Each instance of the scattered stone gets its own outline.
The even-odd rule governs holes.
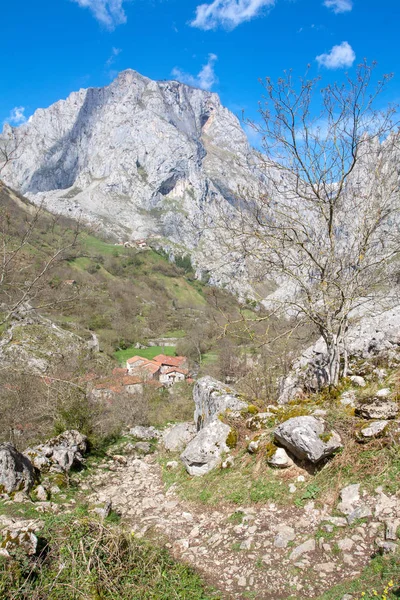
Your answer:
[[[356,403],[356,395],[354,391],[355,390],[351,390],[343,392],[340,398],[340,403],[345,406],[355,407]]]
[[[307,458],[311,463],[316,463],[323,459],[332,455],[342,446],[339,435],[333,431],[324,435],[325,429],[325,424],[322,419],[318,419],[312,416],[301,416],[288,419],[276,428],[274,434],[277,441],[284,446],[297,457],[301,459]]]
[[[390,422],[386,420],[381,421],[376,421],[361,429],[359,433],[359,437],[366,439],[376,438],[384,434],[385,430]]]
[[[183,423],[178,423],[163,433],[162,440],[164,446],[167,451],[174,452],[182,452],[188,443],[194,438],[197,432],[194,422],[185,422]]]
[[[300,482],[305,482],[305,477],[303,475],[299,475],[297,478],[297,481]]]
[[[267,461],[270,466],[277,468],[283,468],[283,469],[291,467],[294,463],[292,459],[288,455],[284,448],[278,448],[271,457],[269,457]]]
[[[178,468],[179,464],[177,461],[173,460],[166,463],[166,468],[169,470],[174,470]]]
[[[294,493],[295,493],[297,489],[295,485],[292,483],[290,484],[289,485],[289,493],[293,494]]]
[[[226,441],[232,429],[226,424],[219,420],[215,420],[208,423],[196,436],[188,445],[180,457],[190,475],[199,476],[209,472],[221,463],[221,459],[222,453],[230,451]]]
[[[254,440],[250,441],[247,447],[247,451],[251,454],[255,454],[259,451],[261,440],[259,439]]]
[[[148,441],[154,439],[159,439],[163,434],[153,426],[148,427],[140,426],[135,426],[129,430],[129,435],[130,435],[140,440]]]
[[[376,398],[362,403],[357,406],[355,411],[357,416],[367,419],[376,419],[381,420],[390,419],[394,419],[399,411],[399,407],[397,403],[381,398],[382,399]]]
[[[290,542],[294,540],[296,536],[295,530],[291,527],[286,525],[280,525],[278,531],[278,532],[274,539],[274,546],[278,548],[286,548]]]
[[[35,491],[35,495],[38,500],[42,502],[47,502],[48,499],[49,501],[49,494],[47,490],[45,489],[43,485],[40,485],[36,487]]]
[[[360,376],[356,376],[354,375],[350,377],[350,379],[354,385],[358,386],[359,387],[364,387],[366,386],[366,382],[364,378]]]
[[[321,563],[314,566],[314,569],[317,571],[326,573],[330,573],[334,572],[335,568],[335,563],[331,562],[326,562],[328,563]]]
[[[337,542],[338,548],[343,551],[351,551],[351,550],[353,547],[355,542],[352,539],[348,538],[343,538]]]
[[[153,450],[152,445],[148,442],[138,442],[134,444],[133,443],[133,448],[138,452],[142,454],[149,454],[153,452]]]
[[[295,561],[297,561],[303,554],[307,554],[311,552],[314,552],[316,548],[316,543],[314,539],[310,539],[295,548],[290,555],[290,560]]]
[[[376,397],[379,398],[386,398],[391,395],[391,390],[388,388],[382,388],[384,389],[380,389],[376,394]]]
[[[0,490],[9,493],[18,492],[20,491],[29,492],[33,485],[35,480],[34,471],[31,461],[25,456],[16,450],[16,448],[10,443],[0,444]]]
[[[342,600],[353,600],[353,596],[349,594],[347,594],[340,599]]]
[[[355,521],[359,519],[368,517],[372,516],[372,512],[370,508],[366,505],[363,505],[357,508],[347,516],[347,521],[350,526],[354,521]]]
[[[234,464],[234,458],[231,456],[229,456],[222,462],[221,467],[222,469],[226,469],[232,467]]]
[[[386,522],[385,525],[385,539],[388,541],[396,541],[397,539],[397,531],[400,526],[400,519],[398,520],[391,520]]]
[[[340,491],[340,502],[337,507],[339,511],[345,514],[349,514],[354,511],[355,507],[360,500],[360,484],[353,484],[347,486]]]
[[[376,544],[381,555],[382,554],[395,554],[397,550],[397,545],[394,541],[378,540],[380,539],[376,540]]]

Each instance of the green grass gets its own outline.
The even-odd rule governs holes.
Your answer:
[[[170,331],[163,335],[163,337],[168,338],[184,338],[186,335],[186,331],[182,329],[178,329]]]
[[[352,594],[355,600],[381,600],[383,590],[389,581],[393,580],[394,584],[391,592],[387,595],[387,600],[394,600],[400,598],[400,556],[376,556],[364,570],[360,576],[351,581],[344,582],[327,591],[315,600],[340,600],[346,594]],[[377,595],[373,593],[376,589]]]
[[[256,504],[270,502],[291,503],[292,499],[287,492],[287,484],[280,479],[279,472],[266,468],[260,472],[255,473],[256,463],[254,459],[247,463],[248,456],[246,454],[237,458],[235,464],[232,468],[224,470],[216,469],[201,477],[193,478],[188,475],[183,465],[173,471],[163,468],[163,477],[167,488],[176,483],[178,486],[176,492],[185,500],[213,506],[226,503],[237,505]],[[171,456],[166,457],[161,459],[161,465],[164,467],[167,461],[171,460]]]
[[[175,346],[167,346],[163,347],[159,346],[154,346],[148,348],[142,349],[138,349],[133,347],[123,350],[116,351],[114,354],[115,358],[121,363],[125,362],[130,358],[134,356],[140,356],[144,358],[151,359],[160,354],[164,354],[168,356],[175,356]]]
[[[124,247],[118,246],[112,243],[108,243],[93,236],[85,233],[81,237],[81,242],[86,250],[100,254],[108,256],[112,255],[118,251],[120,252],[124,250]]]

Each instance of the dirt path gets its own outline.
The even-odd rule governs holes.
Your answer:
[[[273,503],[256,507],[241,507],[236,509],[229,507],[216,508],[190,505],[180,500],[172,488],[166,492],[161,477],[161,469],[154,454],[143,458],[124,456],[125,465],[112,460],[98,469],[88,488],[91,502],[101,503],[111,500],[114,508],[120,512],[127,525],[139,536],[155,535],[164,539],[175,557],[185,561],[201,573],[205,579],[223,592],[227,598],[238,599],[277,600],[283,598],[311,598],[319,595],[335,584],[357,575],[375,551],[374,540],[383,534],[384,513],[366,523],[346,527],[344,518],[333,518],[334,527],[326,522],[331,518],[328,509],[316,510],[312,501],[303,508],[291,507],[280,508]],[[385,514],[393,515],[393,509]]]

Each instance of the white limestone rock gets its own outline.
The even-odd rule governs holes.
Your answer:
[[[233,411],[240,411],[247,408],[248,404],[239,398],[237,392],[228,386],[211,377],[207,376],[199,379],[194,386],[193,395],[195,405],[194,420],[198,431],[206,425],[228,410]]]
[[[289,419],[278,426],[275,430],[274,435],[276,441],[287,449],[295,456],[300,459],[306,459],[313,463],[317,463],[321,460],[332,455],[342,446],[340,438],[337,433],[332,431],[327,434],[327,440],[324,442],[325,425],[324,421],[311,416],[301,416]]]
[[[187,471],[190,475],[199,476],[207,473],[222,463],[222,454],[229,451],[226,441],[231,430],[228,425],[218,420],[215,420],[208,423],[196,436],[188,445],[180,457]]]

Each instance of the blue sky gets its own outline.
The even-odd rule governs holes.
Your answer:
[[[132,68],[153,79],[176,78],[218,92],[224,104],[239,115],[243,108],[248,116],[255,117],[262,90],[258,79],[267,76],[278,77],[284,69],[292,68],[295,74],[303,74],[309,62],[312,74],[320,74],[328,81],[341,78],[346,70],[350,71],[364,58],[377,61],[379,73],[394,72],[395,77],[384,97],[385,101],[400,99],[400,54],[398,50],[398,32],[400,21],[400,0],[258,0],[13,0],[2,5],[0,125],[6,120],[18,125],[39,107],[45,107],[82,87],[106,85],[121,69]]]

